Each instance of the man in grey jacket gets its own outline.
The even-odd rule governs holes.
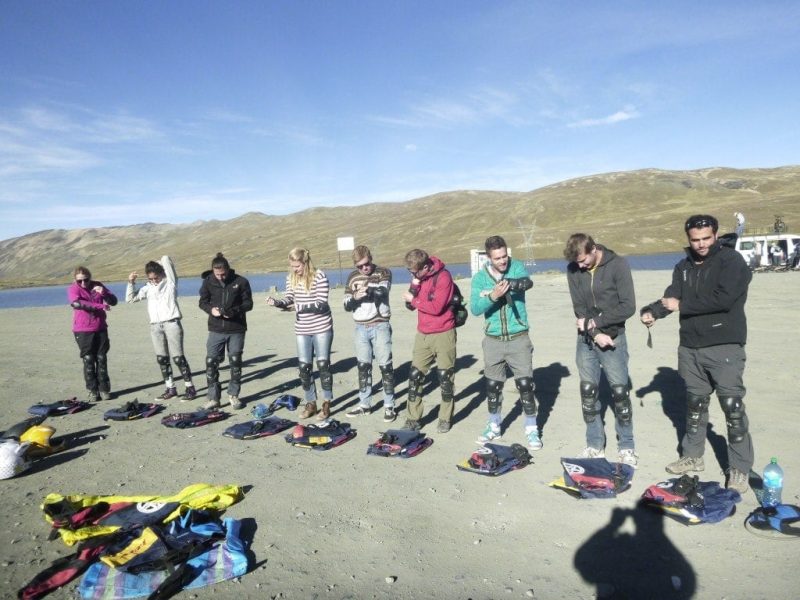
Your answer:
[[[602,371],[606,375],[611,391],[618,445],[618,460],[635,468],[639,465],[634,445],[628,362],[629,358],[625,333],[625,321],[635,313],[635,296],[630,268],[626,261],[611,250],[597,243],[588,234],[576,233],[568,239],[564,254],[569,263],[567,273],[570,294],[576,318],[576,361],[579,373],[582,414],[586,425],[586,447],[580,456],[590,458],[605,457],[605,436],[599,397],[599,385]]]

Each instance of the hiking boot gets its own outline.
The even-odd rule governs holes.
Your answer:
[[[542,449],[543,445],[539,433],[537,426],[531,426],[525,428],[525,433],[528,443],[528,448],[535,451]]]
[[[328,419],[330,416],[330,401],[323,401],[322,404],[321,409],[317,415],[317,419],[321,421]]]
[[[244,404],[239,400],[238,396],[229,395],[228,398],[230,406],[235,410],[239,410],[243,408],[244,408]]]
[[[369,415],[371,411],[370,407],[358,405],[358,406],[345,413],[347,417],[351,417],[353,418],[362,416]]]
[[[205,403],[203,407],[205,411],[206,410],[215,410],[220,408],[220,402],[217,400],[209,400],[209,401]]]
[[[439,420],[438,423],[437,428],[437,432],[440,433],[447,433],[450,431],[451,427],[451,423],[448,421],[443,420]]]
[[[481,434],[476,441],[479,444],[483,444],[487,442],[490,442],[501,439],[501,429],[499,425],[491,421],[487,423],[485,428]]]
[[[112,394],[108,391],[101,391],[99,392],[100,398],[101,400],[108,401],[112,399]]]
[[[394,407],[384,407],[383,421],[388,423],[392,422],[396,419],[397,415]]]
[[[750,488],[748,478],[749,475],[731,467],[728,472],[728,476],[727,489],[732,489],[736,491],[741,495],[744,495]]]
[[[619,450],[618,455],[618,461],[622,463],[630,466],[634,468],[634,469],[638,467],[638,456],[632,448],[628,448]]]
[[[177,392],[176,387],[167,387],[163,393],[160,396],[156,397],[156,400],[165,400],[163,401],[169,400],[178,396]]]
[[[299,415],[301,419],[307,419],[313,416],[317,413],[317,408],[315,400],[314,402],[307,402],[304,407],[303,411]]]
[[[592,447],[587,447],[577,456],[580,458],[604,458],[605,454],[603,449],[596,449]]]
[[[94,391],[88,391],[87,394],[87,401],[92,402],[97,402],[100,400],[100,396],[98,392]]]
[[[414,431],[421,431],[421,426],[420,422],[412,419],[407,419],[402,429]]]
[[[688,472],[695,471],[699,472],[704,470],[704,462],[703,457],[698,457],[696,458],[685,456],[665,466],[665,470],[670,473],[680,475]]]
[[[197,396],[196,390],[194,386],[187,386],[184,395],[181,400],[184,401],[189,401],[194,400]]]

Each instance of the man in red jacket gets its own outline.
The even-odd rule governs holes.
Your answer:
[[[408,416],[404,429],[420,430],[423,408],[422,393],[425,377],[434,363],[440,384],[441,398],[437,431],[444,434],[450,430],[454,407],[454,380],[456,349],[455,317],[450,305],[455,290],[452,277],[441,260],[420,249],[414,249],[407,253],[405,259],[407,267],[412,276],[411,288],[402,295],[408,308],[417,311],[418,322],[412,357],[407,400]]]

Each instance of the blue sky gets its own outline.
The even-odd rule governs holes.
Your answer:
[[[251,210],[280,215],[315,206],[355,205],[377,201],[404,201],[440,191],[474,189],[526,191],[579,175],[644,168],[769,167],[800,163],[800,2],[644,2],[434,1],[135,1],[1,0],[0,19],[0,240],[48,229],[233,218]]]

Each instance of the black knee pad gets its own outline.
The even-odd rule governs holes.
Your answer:
[[[157,355],[156,359],[161,371],[163,379],[168,380],[172,375],[172,371],[170,363],[169,356]]]
[[[725,414],[729,442],[735,443],[740,442],[745,438],[748,432],[748,428],[746,419],[745,406],[741,397],[735,396],[720,396],[719,401],[722,409]]]
[[[437,374],[439,381],[441,390],[442,398],[447,401],[452,401],[454,394],[454,376],[455,368],[450,368],[448,369],[437,369]]]
[[[501,411],[502,397],[502,391],[504,386],[504,382],[486,378],[486,384],[487,406],[489,414],[496,414]]]
[[[94,354],[86,354],[81,357],[83,362],[83,369],[86,387],[88,389],[97,391],[97,356]]]
[[[311,389],[313,384],[312,381],[312,367],[311,363],[299,362],[299,376],[303,390],[307,391]]]
[[[584,422],[589,423],[593,422],[594,418],[599,414],[599,410],[596,405],[598,394],[598,388],[594,383],[586,381],[580,381],[580,387],[581,405]]]
[[[632,422],[632,406],[629,389],[627,385],[611,385],[612,393],[612,399],[614,406],[614,410],[617,421],[624,426]]]
[[[523,411],[526,416],[535,416],[537,413],[537,409],[535,397],[535,385],[531,377],[515,378],[515,384],[519,392]]]
[[[317,360],[317,365],[319,372],[320,384],[322,389],[326,391],[331,391],[333,386],[333,379],[330,367],[330,360]]]
[[[96,357],[97,371],[97,378],[100,391],[109,391],[109,375],[107,363],[107,354],[103,353],[99,353]]]
[[[392,363],[389,363],[385,365],[380,365],[381,374],[382,378],[382,385],[384,393],[388,395],[393,395],[395,390],[394,387],[395,382],[394,379],[394,371]]]
[[[409,373],[409,385],[408,389],[409,397],[409,401],[412,401],[421,396],[425,378],[425,374],[417,368],[412,366]]]
[[[365,392],[372,389],[372,364],[359,362],[357,365],[359,390]]]
[[[180,355],[173,358],[175,363],[182,375],[185,381],[191,380],[191,371],[187,360],[184,355]]]
[[[217,357],[207,356],[206,359],[206,374],[208,381],[213,382],[218,381],[219,371],[219,360]]]
[[[242,355],[243,354],[239,353],[229,355],[230,375],[231,382],[240,382],[242,373]]]
[[[707,414],[711,397],[707,395],[702,396],[689,393],[687,395],[687,431],[695,434],[698,430],[700,421],[703,415]]]

